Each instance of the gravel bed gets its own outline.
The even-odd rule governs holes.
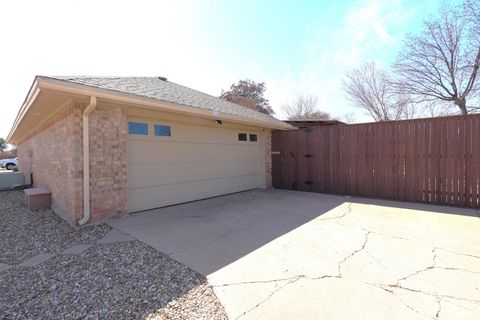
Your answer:
[[[58,256],[34,268],[15,268],[7,270],[0,275],[0,318],[5,319],[148,319],[227,319],[223,309],[203,276],[139,241],[134,241],[97,245],[80,254],[72,256]]]
[[[80,230],[75,230],[71,227],[51,209],[41,209],[32,211],[27,208],[24,203],[24,194],[22,190],[17,190],[13,191],[0,191],[0,263],[3,263],[12,265],[20,263],[27,259],[42,253],[58,253],[73,245],[91,243],[103,237],[111,228],[105,224],[94,226],[85,227]]]
[[[92,244],[106,234],[112,228],[107,225],[102,225],[74,230],[51,210],[30,211],[24,206],[23,191],[0,191],[0,263],[17,264],[40,253],[52,253],[57,255],[36,267],[25,267],[15,266],[0,273],[0,319],[147,319],[151,320],[168,319],[227,319],[225,312],[205,278],[200,274],[160,252],[136,240],[124,242],[101,244],[95,244],[84,252],[74,255],[62,255],[58,253],[76,244]]]

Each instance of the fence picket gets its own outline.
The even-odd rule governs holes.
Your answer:
[[[278,188],[361,196],[369,196],[390,199],[480,208],[480,115],[443,117],[432,119],[422,119],[363,124],[316,127],[308,130],[274,131],[272,135],[272,151],[280,152],[272,156],[272,176],[273,186]]]

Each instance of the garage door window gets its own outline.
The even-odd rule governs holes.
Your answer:
[[[129,134],[138,135],[148,135],[148,125],[147,123],[135,122],[129,122],[128,125],[128,132]]]
[[[166,125],[155,124],[154,127],[154,134],[155,136],[159,136],[170,137],[171,135],[171,127]]]
[[[257,142],[257,134],[249,134],[249,140],[252,142]]]
[[[247,141],[247,134],[245,133],[239,133],[238,136],[238,140],[241,141]]]

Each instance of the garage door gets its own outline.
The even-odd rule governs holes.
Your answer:
[[[264,183],[264,135],[260,132],[237,129],[229,129],[221,127],[210,127],[179,123],[167,123],[155,120],[149,120],[129,119],[128,148],[128,204],[129,212],[134,212],[186,202],[247,190],[263,187]]]

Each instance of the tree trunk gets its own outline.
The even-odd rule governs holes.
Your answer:
[[[458,106],[460,110],[462,115],[467,115],[468,113],[468,111],[466,105],[466,99],[465,97],[463,98],[459,98],[456,100],[455,100],[454,104]]]

